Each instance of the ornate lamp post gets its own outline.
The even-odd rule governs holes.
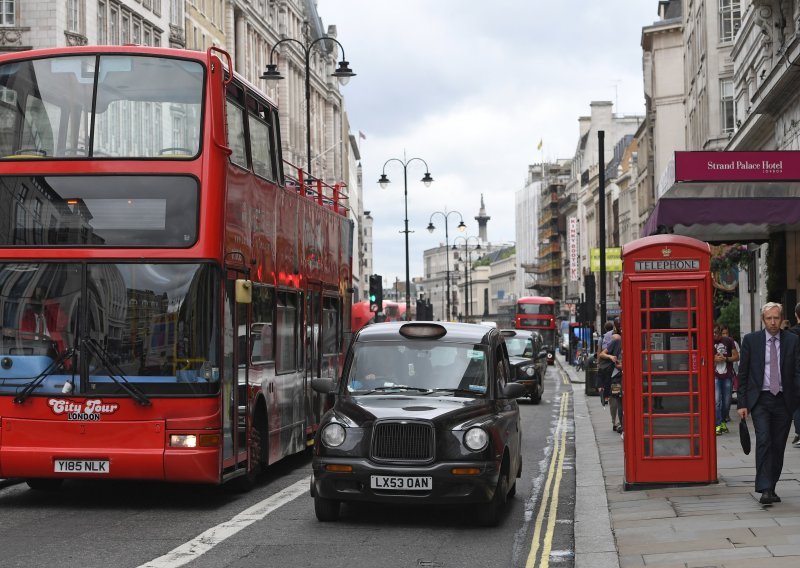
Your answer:
[[[463,232],[467,229],[461,213],[457,211],[435,211],[430,217],[427,229],[431,234],[436,229],[431,220],[437,215],[441,215],[444,219],[446,241],[445,245],[446,261],[446,299],[447,311],[444,321],[449,321],[451,317],[450,274],[450,267],[449,258],[450,252],[449,243],[448,220],[449,216],[453,214],[458,214],[460,221],[456,229]]]
[[[306,43],[293,38],[285,38],[277,42],[271,49],[268,63],[265,71],[260,78],[266,80],[280,80],[285,79],[277,69],[277,64],[273,64],[273,57],[278,47],[283,43],[290,42],[297,44],[304,53],[305,73],[306,124],[307,175],[311,176],[311,123],[310,100],[310,57],[312,48],[320,42],[325,41],[331,41],[337,44],[342,50],[342,58],[336,70],[332,75],[337,78],[342,86],[346,85],[350,78],[356,75],[349,67],[349,62],[345,60],[344,48],[340,42],[331,36],[323,36]]]
[[[471,292],[469,272],[469,267],[471,260],[471,252],[468,248],[470,239],[474,239],[476,244],[472,250],[480,250],[481,248],[479,237],[474,236],[458,236],[454,239],[453,250],[457,250],[456,243],[460,240],[464,240],[465,261],[464,259],[465,287],[465,308],[464,312],[465,318],[469,318],[471,309],[471,300],[470,298]]]
[[[433,181],[427,163],[422,158],[412,158],[406,160],[404,154],[404,159],[394,158],[389,159],[383,164],[382,173],[378,182],[381,188],[385,189],[390,182],[385,172],[388,163],[395,161],[401,164],[403,168],[405,216],[404,223],[404,230],[402,231],[405,235],[405,291],[406,309],[407,319],[411,313],[410,302],[410,284],[409,261],[409,238],[408,217],[407,168],[410,163],[414,161],[421,161],[425,166],[425,173],[421,181],[424,183],[425,187],[429,187]]]

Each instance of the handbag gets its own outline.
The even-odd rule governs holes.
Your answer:
[[[749,430],[747,426],[746,420],[742,419],[740,422],[739,427],[740,440],[743,451],[745,455],[749,455],[751,448],[751,440]]]

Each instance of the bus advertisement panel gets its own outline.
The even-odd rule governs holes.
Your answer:
[[[229,55],[215,47],[203,52],[133,46],[84,46],[10,53],[0,56],[0,199],[7,213],[0,221],[0,417],[0,478],[24,478],[32,488],[52,489],[68,478],[141,479],[205,483],[234,481],[248,487],[260,469],[311,444],[326,400],[310,389],[311,378],[337,375],[350,325],[352,228],[338,188],[304,183],[305,173],[282,161],[277,107],[232,70]]]

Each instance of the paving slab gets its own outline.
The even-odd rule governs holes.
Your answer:
[[[601,405],[598,397],[587,397],[584,393],[584,373],[578,373],[561,359],[560,364],[573,383],[576,429],[576,454],[578,491],[576,501],[576,568],[631,567],[692,568],[797,568],[800,564],[800,449],[787,446],[783,474],[777,488],[783,503],[763,507],[758,501],[760,495],[754,492],[754,455],[744,456],[735,434],[716,436],[718,482],[704,485],[655,488],[628,491],[624,490],[624,450],[622,437],[611,431],[611,421],[608,408]],[[582,499],[590,506],[580,508]],[[581,514],[592,516],[581,519]]]

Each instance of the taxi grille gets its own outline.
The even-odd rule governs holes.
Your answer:
[[[431,424],[415,422],[380,422],[375,424],[373,431],[372,444],[372,458],[379,461],[425,462],[434,459],[434,430]]]

